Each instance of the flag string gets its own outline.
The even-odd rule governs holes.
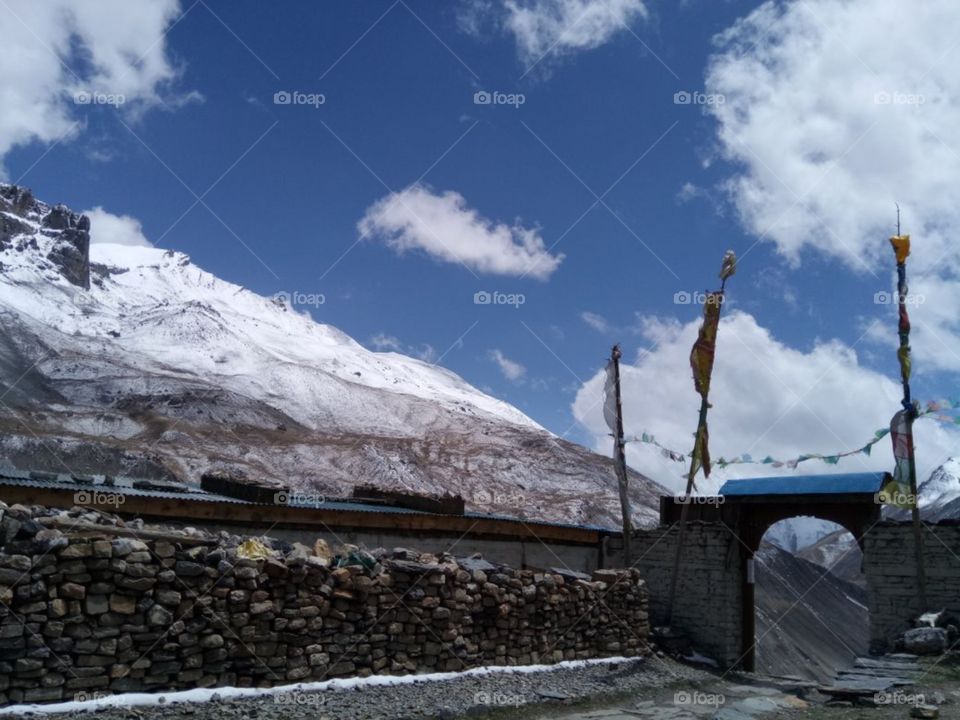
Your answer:
[[[730,465],[745,464],[764,464],[776,468],[786,467],[792,469],[796,468],[799,464],[816,458],[828,464],[837,464],[841,458],[861,454],[869,456],[874,445],[890,433],[889,428],[882,428],[877,430],[871,440],[857,449],[833,454],[805,453],[789,460],[779,460],[767,455],[761,459],[756,459],[749,453],[742,453],[729,459],[724,457],[713,460],[713,464],[723,468]],[[949,424],[960,425],[960,417],[948,415],[946,411],[960,409],[960,400],[940,400],[930,402],[917,414],[917,419],[926,417]],[[664,457],[675,462],[685,462],[690,458],[690,454],[685,454],[671,449],[662,444],[650,433],[644,432],[639,435],[627,438],[625,442],[636,442],[650,445],[659,449]]]

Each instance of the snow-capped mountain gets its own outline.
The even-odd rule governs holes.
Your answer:
[[[89,219],[38,201],[25,188],[0,184],[0,415],[0,461],[25,468],[161,476],[196,482],[203,471],[214,466],[239,469],[252,478],[272,479],[332,495],[342,495],[359,482],[420,491],[461,493],[472,508],[539,518],[616,526],[619,508],[611,461],[552,435],[511,405],[484,394],[448,370],[396,353],[371,352],[342,332],[293,309],[287,301],[262,297],[198,268],[184,254],[155,248],[89,244]],[[635,472],[630,475],[637,523],[654,522],[660,486]]]
[[[960,458],[952,457],[932,472],[928,479],[919,486],[918,490],[921,512],[931,513],[946,517],[955,517],[960,515],[960,503],[956,502],[960,497]]]

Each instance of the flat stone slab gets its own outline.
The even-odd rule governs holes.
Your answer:
[[[458,564],[465,570],[469,572],[479,571],[488,572],[496,570],[496,566],[484,559],[480,558],[457,558]]]
[[[838,672],[837,678],[843,680],[850,679],[863,680],[868,679],[883,680],[887,680],[899,685],[912,685],[916,683],[914,678],[902,675],[897,675],[883,671],[877,671],[852,669]]]
[[[580,572],[564,568],[550,568],[550,572],[561,576],[566,580],[576,580],[591,581],[591,576],[585,573]]]
[[[832,685],[822,685],[817,688],[821,693],[833,696],[855,697],[872,695],[876,693],[888,690],[892,685],[885,679],[864,679],[860,680],[850,679],[836,679]]]
[[[908,660],[890,660],[886,658],[881,659],[865,658],[857,658],[854,662],[854,667],[861,668],[888,669],[893,669],[903,671],[920,670],[919,666],[916,662]]]

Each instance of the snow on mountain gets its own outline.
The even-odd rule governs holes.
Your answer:
[[[960,497],[960,458],[952,457],[933,471],[927,480],[919,486],[918,491],[921,507],[929,507],[941,508]]]
[[[223,466],[331,494],[343,494],[354,484],[371,483],[428,492],[458,492],[480,509],[566,521],[616,524],[619,510],[611,461],[554,436],[511,405],[481,392],[448,370],[396,353],[371,352],[337,329],[294,310],[288,301],[262,297],[198,268],[182,253],[147,247],[89,244],[89,220],[61,206],[47,206],[22,187],[0,185],[0,378],[8,411],[0,421],[0,459],[17,466],[67,471],[162,475],[193,481],[210,466]],[[631,474],[637,522],[653,522],[659,486],[635,472]]]
[[[815,544],[824,537],[842,528],[833,522],[813,517],[799,516],[777,522],[766,531],[763,540],[775,545],[786,551],[793,553]]]

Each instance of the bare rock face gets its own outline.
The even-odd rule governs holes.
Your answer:
[[[15,236],[19,239],[18,251],[39,250],[38,235],[53,242],[44,243],[48,259],[71,284],[87,289],[90,285],[90,261],[89,257],[90,235],[90,223],[88,217],[74,213],[63,205],[50,206],[36,200],[29,189],[15,185],[0,184],[0,247],[8,247]]]

